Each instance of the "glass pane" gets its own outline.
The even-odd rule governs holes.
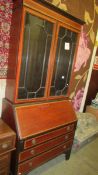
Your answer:
[[[70,80],[70,76],[72,67],[73,60],[76,44],[77,37],[77,33],[76,33],[64,28],[65,27],[60,27],[58,40],[56,54],[55,64],[54,69],[52,81],[50,91],[50,95],[53,96],[66,95],[68,89],[68,85]]]
[[[25,22],[24,37],[22,61],[21,68],[19,85],[18,96],[19,99],[30,98],[44,97],[46,79],[47,75],[48,62],[49,58],[50,49],[51,45],[53,28],[53,24],[50,22],[40,18],[27,13],[26,16]]]

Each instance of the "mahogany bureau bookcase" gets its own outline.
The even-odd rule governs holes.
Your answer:
[[[76,53],[81,29],[82,21],[60,10],[43,0],[14,0],[10,38],[10,47],[8,63],[8,72],[5,98],[3,101],[2,118],[16,133],[17,138],[16,145],[16,149],[12,157],[12,166],[11,170],[13,175],[22,175],[26,174],[36,167],[65,152],[66,159],[69,159],[73,142],[77,120],[75,113],[70,100],[69,99],[69,92],[72,81],[73,68],[74,66]]]

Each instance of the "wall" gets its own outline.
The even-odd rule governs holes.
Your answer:
[[[83,96],[85,84],[87,79],[88,71],[92,54],[96,34],[97,30],[98,14],[98,0],[71,0],[45,0],[60,8],[65,11],[66,11],[72,15],[85,21],[86,24],[85,24],[81,30],[81,35],[79,43],[78,51],[75,65],[74,70],[74,75],[72,85],[70,89],[70,98],[72,99],[75,110],[79,110],[80,109],[81,101]],[[0,32],[0,79],[1,77],[0,84],[0,112],[1,110],[1,105],[2,97],[4,97],[5,87],[5,80],[7,73],[7,62],[9,46],[9,37],[11,20],[12,10],[12,0],[0,0],[0,27],[1,25]]]
[[[1,116],[2,104],[2,99],[4,98],[5,94],[6,80],[7,79],[0,79],[0,114]]]
[[[0,0],[0,114],[1,116],[2,102],[2,98],[4,98],[5,94],[6,79],[7,71],[7,62],[9,47],[10,27],[11,22],[12,8],[12,1],[10,0]]]

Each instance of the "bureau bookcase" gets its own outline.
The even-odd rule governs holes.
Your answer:
[[[27,173],[38,166],[59,155],[65,153],[66,159],[69,159],[74,137],[77,119],[70,100],[69,97],[70,86],[72,82],[73,71],[77,49],[82,22],[83,21],[69,15],[43,0],[40,1],[36,0],[13,0],[13,8],[10,38],[10,44],[8,64],[8,72],[5,98],[3,101],[2,118],[16,133],[17,138],[16,145],[16,149],[13,154],[11,170],[14,175],[22,175]]]

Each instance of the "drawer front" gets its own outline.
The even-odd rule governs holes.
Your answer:
[[[1,154],[9,150],[14,148],[14,142],[13,138],[8,138],[6,139],[1,139],[0,142],[0,154]]]
[[[65,135],[60,136],[54,139],[53,139],[41,144],[41,145],[36,146],[21,153],[20,154],[19,158],[19,162],[23,161],[39,154],[43,152],[47,151],[52,148],[57,146],[58,145],[59,145],[63,143],[69,139],[70,139],[74,137],[74,133],[72,132],[70,133],[68,133]]]
[[[7,168],[5,167],[9,166],[10,160],[10,153],[5,155],[4,155],[0,157],[0,170],[1,172],[2,168]]]
[[[4,168],[6,169],[1,169],[0,171],[0,175],[9,175],[9,167]]]
[[[40,154],[40,155],[33,158],[27,161],[24,161],[26,162],[20,164],[18,168],[18,175],[21,175],[30,171],[36,167],[42,164],[55,157],[64,152],[69,148],[72,146],[73,140],[71,140],[63,144],[58,146],[55,148],[48,151],[43,154]]]
[[[74,130],[74,124],[69,124],[71,125],[68,125],[65,127],[57,129],[53,131],[47,133],[39,136],[25,141],[24,144],[24,149],[31,147],[44,142],[51,139],[59,136],[65,134]]]

